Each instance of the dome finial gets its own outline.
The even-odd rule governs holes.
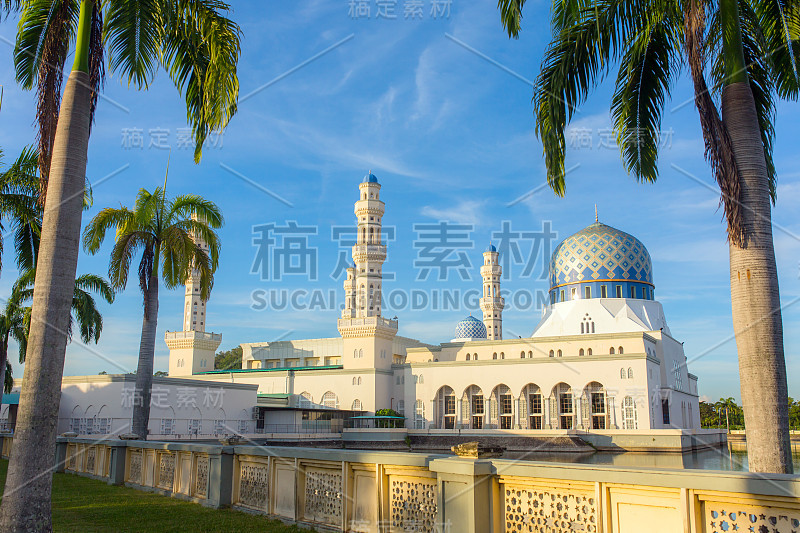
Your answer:
[[[595,222],[599,222],[598,213],[597,205],[595,202]]]

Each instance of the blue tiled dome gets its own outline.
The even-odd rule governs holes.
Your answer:
[[[377,177],[371,172],[364,176],[362,183],[378,183]]]
[[[455,329],[455,339],[487,339],[487,333],[486,328],[483,322],[472,316],[469,316],[458,323]]]
[[[651,257],[642,242],[627,233],[596,221],[589,226],[569,237],[556,247],[549,264],[550,288],[551,292],[566,285],[595,285],[602,282],[621,283],[624,290],[621,297],[629,297],[631,285],[641,294],[642,287],[653,287],[653,277]],[[600,290],[596,287],[591,294],[598,295]]]
[[[490,243],[490,245],[486,248],[486,252],[497,252],[497,250],[495,246]]]

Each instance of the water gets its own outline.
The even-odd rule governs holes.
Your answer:
[[[588,454],[520,452],[505,452],[502,457],[510,459],[567,463],[612,465],[638,468],[642,467],[739,471],[748,471],[747,451],[735,451],[728,448],[718,448],[685,453],[609,452],[599,452]],[[800,453],[793,455],[794,473],[800,473]]]

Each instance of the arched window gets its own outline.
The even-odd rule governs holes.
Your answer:
[[[620,371],[620,378],[622,379],[626,379],[626,372],[624,368],[621,368]]]
[[[528,357],[531,358],[533,357],[532,351],[528,351]]]
[[[581,326],[581,334],[584,334],[584,324],[582,321]]]
[[[525,350],[521,351],[520,358],[525,358],[525,351],[523,351]]]
[[[351,408],[352,411],[362,411],[362,405],[361,400],[357,399],[353,401]]]
[[[478,360],[478,355],[479,354],[475,353],[473,355],[473,360]]]
[[[299,405],[302,408],[311,408],[313,404],[313,400],[311,394],[308,392],[303,392],[300,396],[300,400]]]
[[[423,375],[419,375],[419,382],[420,384],[424,383],[424,377]]]
[[[614,347],[611,347],[609,351],[609,354],[615,354],[615,350]]]
[[[554,357],[555,353],[554,350],[550,350],[549,353],[549,357]]]
[[[354,377],[352,379],[352,385],[356,385],[357,383],[357,379],[358,378]]]
[[[500,355],[500,359],[505,359],[505,355],[504,352],[501,352]]]
[[[591,325],[591,332],[594,333],[595,333],[595,324],[592,320]]]
[[[358,358],[358,349],[354,349],[354,358]]]
[[[585,353],[583,348],[582,347],[579,351],[579,356],[584,356],[584,352]]]
[[[493,360],[495,360],[499,357],[496,356],[499,355],[495,352],[494,354],[493,352]]]
[[[363,349],[359,349],[359,358],[363,358]]]
[[[334,392],[328,390],[322,397],[322,407],[329,409],[339,409],[339,402],[338,398]]]
[[[638,418],[635,406],[635,402],[633,398],[629,396],[626,396],[623,401],[623,429],[638,429]]]
[[[471,357],[471,356],[468,352],[466,355],[466,360],[469,361]]]
[[[634,375],[633,370],[631,367],[629,367],[627,373],[627,378],[629,379],[633,379]]]
[[[592,355],[592,350],[593,349],[589,348],[587,350],[587,355],[590,356]]]
[[[416,429],[425,429],[425,418],[424,403],[420,400],[416,400],[415,405],[415,425]]]
[[[619,354],[623,354],[623,347],[621,346],[619,346],[618,351]]]
[[[563,353],[562,355],[562,350],[559,349],[557,352],[557,356],[560,357],[562,357]]]

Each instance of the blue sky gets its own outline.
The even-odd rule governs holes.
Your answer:
[[[432,0],[422,1],[422,18],[403,18],[415,2],[396,0],[395,19],[377,18],[378,4],[371,2],[369,16],[352,17],[348,0],[302,2],[235,3],[233,16],[243,29],[239,112],[215,145],[206,146],[202,163],[196,166],[181,137],[186,126],[184,103],[163,71],[147,93],[130,90],[117,76],[109,76],[92,131],[87,174],[94,187],[94,205],[84,216],[84,222],[105,206],[131,205],[138,189],[162,185],[168,153],[160,144],[173,146],[168,187],[170,194],[200,194],[216,202],[224,212],[223,252],[209,309],[208,330],[222,333],[225,350],[244,342],[336,336],[337,309],[260,309],[252,295],[277,290],[315,289],[342,299],[341,279],[331,279],[341,246],[331,240],[331,227],[353,225],[358,182],[370,168],[380,179],[387,210],[383,224],[397,228],[385,269],[397,277],[385,283],[384,291],[436,293],[479,288],[480,253],[506,220],[515,231],[538,231],[548,221],[558,236],[551,246],[593,221],[595,203],[602,221],[637,236],[653,257],[657,300],[661,300],[674,337],[684,341],[691,372],[698,375],[701,396],[739,396],[736,350],[731,327],[727,244],[715,187],[703,154],[703,144],[689,80],[684,76],[677,82],[663,119],[664,142],[658,183],[641,185],[623,170],[617,149],[609,144],[611,83],[602,84],[576,115],[569,134],[567,196],[559,199],[546,187],[541,145],[534,135],[530,80],[535,79],[548,35],[549,12],[546,2],[528,2],[521,39],[507,39],[493,2],[450,1],[448,13],[431,16]],[[780,281],[790,393],[797,397],[798,349],[800,226],[795,211],[800,195],[800,156],[795,147],[800,108],[795,102],[779,104],[774,157],[779,176],[778,202],[774,212],[776,252]],[[76,339],[67,347],[66,376],[135,370],[143,306],[135,279],[112,306],[102,306],[105,322],[100,343],[86,347]],[[272,223],[284,227],[290,221],[317,228],[307,243],[317,253],[318,279],[301,274],[270,281],[251,271],[258,248],[253,245],[253,227]],[[467,239],[475,248],[463,250],[473,266],[466,281],[453,269],[446,280],[419,281],[414,225],[441,221],[473,225]],[[0,82],[5,87],[0,130],[6,165],[34,136],[34,95],[15,86],[12,54],[15,20],[0,22]],[[434,343],[450,340],[456,322],[471,311],[462,304],[458,309],[386,309],[384,315],[400,317],[400,334]],[[539,252],[532,276],[522,277],[525,264],[513,264],[503,287],[512,293],[547,291]],[[161,291],[159,332],[181,329],[182,290]],[[504,315],[506,335],[529,335],[538,321],[540,309],[508,309]],[[110,241],[97,256],[80,255],[78,271],[106,274]],[[0,282],[0,295],[8,293],[15,278],[13,260],[7,250]],[[156,369],[166,369],[168,350],[162,340],[156,344]],[[524,263],[529,260],[531,241],[519,244]],[[143,147],[131,141],[140,131]]]

